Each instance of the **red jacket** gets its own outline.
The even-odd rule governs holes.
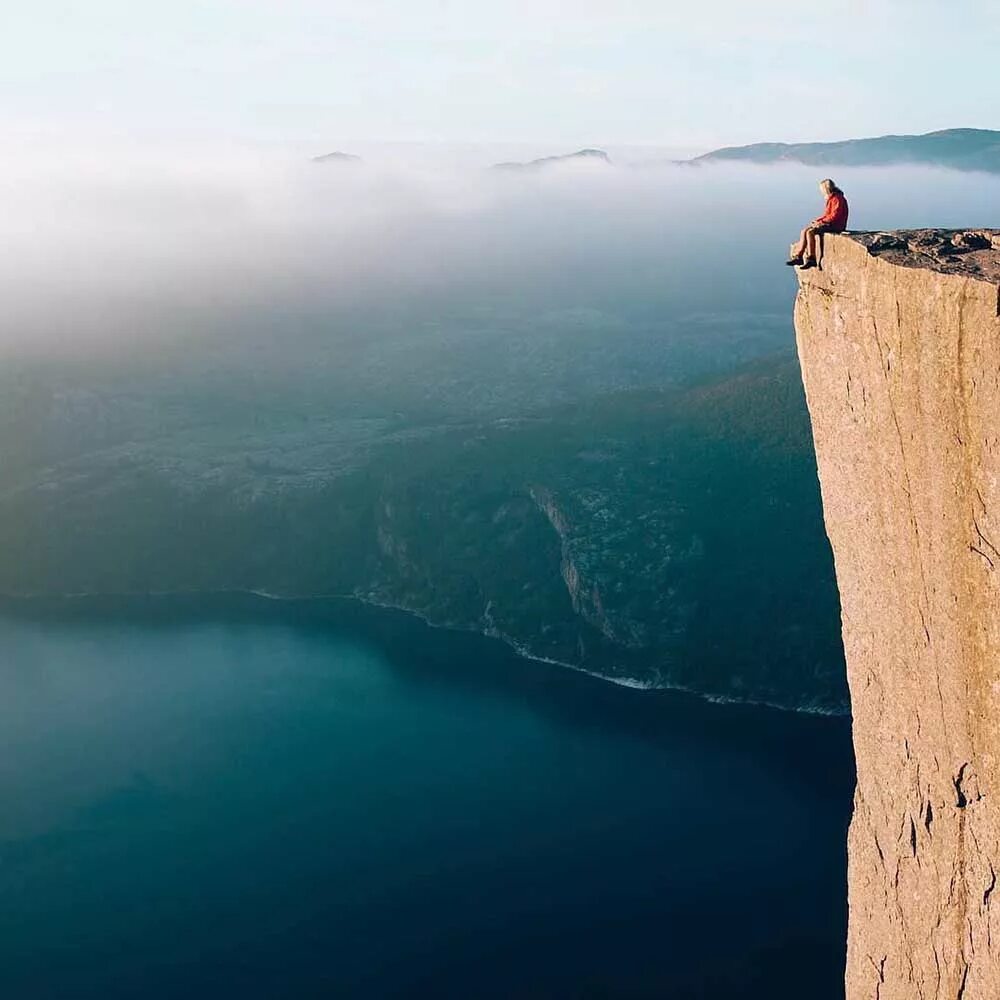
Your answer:
[[[819,225],[825,225],[836,231],[844,231],[847,226],[849,208],[847,200],[842,192],[836,191],[828,196],[823,215],[817,218],[814,224]]]

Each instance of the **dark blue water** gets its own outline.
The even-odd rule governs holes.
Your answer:
[[[492,641],[428,629],[405,616],[343,604],[284,605],[228,598],[6,606],[0,620],[0,995],[4,998],[512,997],[831,998],[840,996],[846,920],[844,840],[853,777],[847,722],[622,689],[559,668],[520,660]]]

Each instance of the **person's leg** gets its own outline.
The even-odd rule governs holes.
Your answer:
[[[807,228],[805,235],[805,241],[806,247],[801,266],[803,268],[811,268],[819,266],[819,259],[817,253],[817,245],[822,249],[822,235],[826,228],[821,225],[813,225]]]
[[[801,260],[806,248],[808,227],[801,231],[798,243],[792,247],[790,259],[788,263],[793,263]]]
[[[804,233],[805,241],[805,258],[815,260],[816,256],[816,243],[817,229],[813,227],[807,227]]]

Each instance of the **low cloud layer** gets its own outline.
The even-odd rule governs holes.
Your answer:
[[[718,310],[720,300],[744,311],[774,312],[790,292],[777,270],[790,237],[821,208],[814,170],[795,168],[564,165],[529,174],[509,174],[403,147],[356,165],[315,164],[304,158],[231,150],[216,155],[180,150],[115,150],[67,155],[6,155],[0,171],[0,206],[6,223],[1,292],[6,303],[0,345],[6,352],[62,352],[224,332],[237,341],[245,329],[281,336],[306,316],[312,324],[348,311],[353,317],[412,309],[426,317],[452,303],[501,302],[544,309],[629,307],[629,298],[670,301],[693,312]],[[852,224],[861,227],[1000,225],[1000,181],[991,177],[915,169],[841,171],[837,178],[852,199]]]

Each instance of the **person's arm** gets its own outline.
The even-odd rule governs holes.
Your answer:
[[[839,207],[839,197],[836,195],[831,195],[827,200],[824,213],[814,221],[813,225],[822,225],[832,223],[836,218]]]

